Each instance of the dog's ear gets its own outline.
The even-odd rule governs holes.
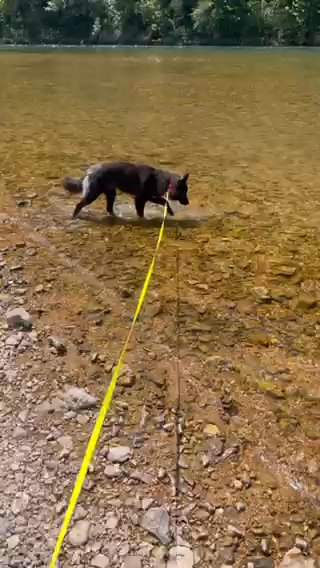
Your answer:
[[[181,179],[182,182],[187,182],[187,181],[189,177],[189,173],[187,173],[183,175]]]

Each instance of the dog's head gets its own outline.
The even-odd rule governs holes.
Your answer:
[[[169,185],[169,199],[173,200],[178,201],[183,205],[187,205],[189,204],[188,195],[188,183],[189,173],[186,173],[186,174],[179,178],[178,180],[172,189],[171,189]]]

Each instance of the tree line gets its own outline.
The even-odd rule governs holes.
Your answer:
[[[130,44],[169,44],[248,45],[320,45],[320,0],[0,0],[0,36],[2,43],[38,43],[109,44],[113,43]]]

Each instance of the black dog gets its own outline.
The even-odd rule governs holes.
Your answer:
[[[175,215],[164,196],[168,192],[168,199],[178,201],[184,205],[188,205],[188,173],[183,176],[146,165],[123,162],[97,164],[89,168],[83,178],[77,179],[66,177],[63,181],[63,185],[66,190],[76,193],[82,191],[82,198],[75,208],[73,217],[77,216],[82,208],[92,203],[102,194],[106,196],[107,212],[113,216],[113,208],[117,189],[134,196],[136,210],[139,217],[143,218],[145,205],[147,201],[165,206],[167,202],[169,215]]]

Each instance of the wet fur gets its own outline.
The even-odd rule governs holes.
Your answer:
[[[83,178],[79,179],[65,177],[63,181],[64,188],[71,193],[78,193],[82,191],[82,198],[75,208],[73,218],[78,215],[82,208],[94,202],[101,194],[105,194],[107,213],[114,215],[114,205],[117,189],[131,195],[135,198],[135,205],[138,216],[143,218],[145,205],[149,201],[156,204],[165,205],[167,201],[164,196],[169,189],[169,199],[178,201],[184,205],[188,205],[188,174],[181,176],[175,173],[155,168],[151,166],[126,162],[101,163],[90,167],[86,172]],[[168,213],[173,216],[174,214],[168,202]]]

